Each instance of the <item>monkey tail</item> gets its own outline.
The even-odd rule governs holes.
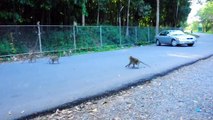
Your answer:
[[[139,62],[149,67],[152,67],[147,64],[141,61]]]

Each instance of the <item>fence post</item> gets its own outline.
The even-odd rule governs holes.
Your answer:
[[[121,25],[119,25],[119,35],[120,47],[122,46],[121,43],[122,39],[121,30]]]
[[[37,24],[38,30],[38,34],[39,44],[40,54],[42,51],[41,36],[40,27],[40,22],[38,20]]]
[[[137,25],[135,28],[135,38],[136,36],[135,40],[136,38],[136,44],[138,42],[137,33]]]
[[[73,42],[74,48],[75,51],[76,49],[76,37],[75,28],[78,26],[74,25],[73,28],[73,36],[74,44]]]
[[[102,43],[102,26],[100,26],[100,40],[101,48],[103,44]]]
[[[150,31],[149,26],[147,30],[148,30],[148,38],[147,39],[149,40],[147,40],[150,44]]]

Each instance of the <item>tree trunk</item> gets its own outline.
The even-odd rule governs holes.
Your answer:
[[[129,36],[129,12],[130,4],[131,0],[128,0],[128,4],[127,13],[127,19],[126,32],[126,36]]]
[[[86,4],[87,0],[84,0],[82,4],[82,26],[85,26],[85,16],[87,16]]]
[[[99,24],[99,20],[100,8],[100,1],[98,0],[98,4],[97,17],[97,27]]]
[[[159,6],[159,2],[161,1],[157,0],[157,5],[156,18],[156,36],[159,32],[159,8],[160,10]]]
[[[119,11],[118,12],[119,16],[118,14],[119,18],[118,20],[119,24],[119,35],[120,47],[121,45],[121,39],[122,41],[121,37],[122,39],[121,30],[121,12],[123,8],[123,5],[122,7],[120,2],[119,5]]]
[[[86,15],[82,14],[82,26],[85,26],[85,16]]]
[[[178,19],[178,14],[179,4],[179,0],[177,0],[176,12],[175,19],[175,27],[177,27]]]

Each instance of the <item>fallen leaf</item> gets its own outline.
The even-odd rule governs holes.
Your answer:
[[[9,111],[8,114],[11,115],[12,115],[11,111]]]
[[[91,112],[97,112],[98,111],[97,108],[95,108],[90,111]]]

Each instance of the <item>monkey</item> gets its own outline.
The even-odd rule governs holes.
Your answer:
[[[0,63],[4,62],[3,61],[3,58],[0,57]]]
[[[28,60],[29,56],[28,58],[29,55],[27,56],[23,54],[18,54],[11,57],[12,62],[13,61],[22,61],[23,64],[24,62],[24,61]]]
[[[49,62],[50,64],[54,64],[56,61],[59,65],[59,56],[55,55],[49,57]]]
[[[130,67],[131,63],[133,66],[132,68],[135,68],[135,65],[138,65],[138,69],[139,67],[140,62],[141,63],[149,67],[151,67],[138,59],[131,56],[129,58],[130,61],[129,64],[128,64],[124,67]]]
[[[70,50],[72,49],[68,50],[68,56],[71,56],[72,54],[72,50]]]
[[[13,56],[10,58],[14,61],[17,61],[18,59],[18,57],[17,56]]]
[[[29,61],[28,60],[29,63],[36,62],[36,55],[33,51],[32,53],[30,53],[28,57]]]
[[[72,54],[72,50],[70,49],[66,51],[63,51],[63,55],[66,56],[71,56]]]

